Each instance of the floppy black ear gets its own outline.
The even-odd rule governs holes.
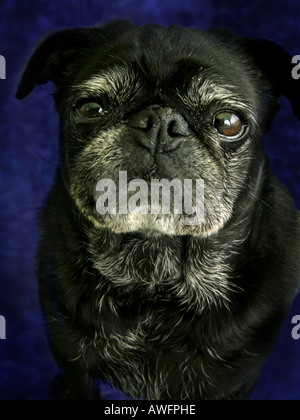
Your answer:
[[[296,79],[293,70],[295,66],[289,53],[285,51],[282,47],[274,42],[266,40],[255,40],[247,39],[245,43],[247,52],[253,57],[257,65],[271,83],[274,93],[279,96],[284,95],[291,102],[294,112],[298,119],[300,119],[300,79]]]
[[[35,51],[28,63],[24,72],[16,94],[17,99],[23,99],[31,92],[36,85],[44,84],[50,81],[57,83],[62,77],[68,65],[76,55],[80,55],[80,52],[84,50],[89,44],[88,30],[83,28],[78,28],[74,29],[68,29],[57,32],[47,37]]]

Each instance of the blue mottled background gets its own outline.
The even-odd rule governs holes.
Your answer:
[[[292,55],[300,54],[300,9],[298,0],[253,0],[249,2],[234,0],[116,0],[110,1],[88,0],[84,1],[76,0],[0,0],[0,55],[5,56],[7,63],[7,80],[0,80],[0,180],[0,315],[5,316],[7,324],[7,340],[0,340],[0,400],[49,399],[49,383],[57,371],[48,349],[39,307],[34,272],[34,255],[37,238],[35,223],[36,214],[51,183],[57,159],[58,120],[54,110],[50,93],[54,90],[51,85],[36,88],[35,93],[20,103],[14,98],[16,86],[27,59],[38,41],[51,31],[72,26],[85,26],[120,17],[127,18],[138,24],[153,22],[165,25],[175,23],[185,26],[197,26],[203,28],[226,26],[243,36],[268,38],[283,44]],[[291,338],[291,318],[300,313],[300,295],[293,303],[276,346],[265,365],[253,396],[254,400],[300,399],[300,342]],[[300,148],[300,123],[292,114],[289,103],[283,99],[281,111],[272,130],[265,138],[266,149],[275,172],[290,189],[297,205],[300,209],[300,172],[299,168]],[[106,386],[103,390],[106,399],[124,398]]]

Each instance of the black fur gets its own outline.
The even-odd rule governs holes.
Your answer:
[[[136,399],[249,399],[265,358],[271,349],[289,305],[298,287],[300,272],[300,220],[289,194],[271,173],[262,147],[262,135],[268,129],[279,106],[279,95],[284,95],[291,101],[296,115],[300,118],[299,83],[291,78],[291,58],[281,47],[269,41],[242,39],[224,29],[207,31],[153,26],[137,27],[125,21],[117,21],[102,27],[64,30],[49,36],[38,48],[29,62],[17,93],[18,99],[28,95],[35,85],[53,81],[56,85],[55,101],[61,120],[61,158],[55,181],[40,217],[41,238],[37,257],[40,294],[53,354],[65,375],[73,399],[99,398],[93,379],[103,378]],[[119,171],[127,171],[129,180],[136,178],[205,179],[205,205],[204,222],[198,226],[185,226],[182,217],[148,215],[132,222],[125,216],[102,217],[96,212],[95,191],[97,181],[107,177],[117,181]],[[247,128],[244,135],[232,142],[219,135],[212,124],[214,114],[228,108],[240,115]],[[101,103],[106,112],[101,118],[83,124],[75,118],[82,100]],[[163,131],[142,130],[135,125],[150,115]],[[169,120],[178,125],[180,133],[167,133],[163,129]]]

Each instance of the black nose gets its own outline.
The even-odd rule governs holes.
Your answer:
[[[180,145],[184,138],[190,135],[188,124],[181,115],[170,108],[164,108],[158,105],[152,105],[132,117],[128,120],[127,125],[135,129],[139,130],[137,138],[138,142],[153,153],[160,153],[173,151]]]

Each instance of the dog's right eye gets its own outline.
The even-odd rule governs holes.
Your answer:
[[[236,137],[236,136],[240,135],[243,130],[244,126],[243,122],[239,116],[230,111],[223,111],[215,115],[213,123],[214,126],[221,135],[228,138]]]
[[[104,111],[102,107],[99,103],[93,102],[88,102],[76,107],[75,112],[75,117],[76,117],[80,120],[86,120],[98,118],[100,116],[104,113]]]

